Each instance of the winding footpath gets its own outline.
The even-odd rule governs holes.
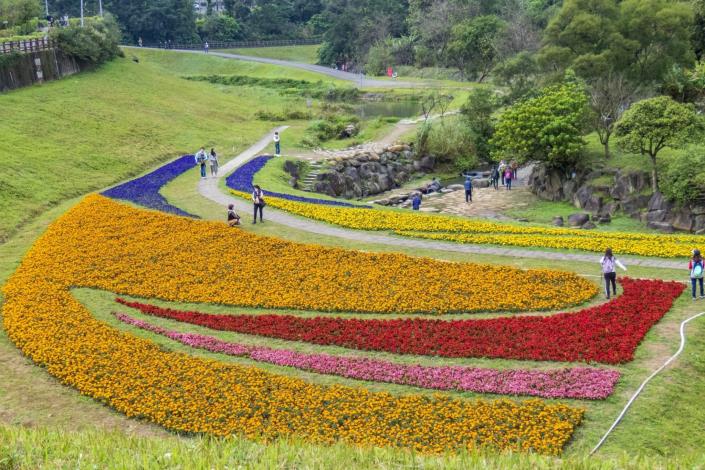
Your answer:
[[[362,88],[425,88],[429,85],[424,82],[413,82],[393,80],[387,80],[371,79],[362,74],[347,72],[323,66],[292,61],[251,56],[223,52],[211,51],[207,55],[228,59],[260,63],[290,68],[296,68],[310,72],[322,74],[340,80],[351,82]],[[168,49],[172,52],[198,54],[204,55],[204,51],[179,49]],[[132,46],[122,46],[128,49],[157,50],[166,50],[157,48],[139,48]]]
[[[552,252],[515,248],[505,248],[398,237],[374,232],[348,229],[294,216],[271,208],[265,208],[265,222],[270,221],[292,228],[316,234],[354,241],[399,247],[445,251],[533,259],[585,262],[597,264],[599,254],[587,254]],[[244,223],[248,223],[249,218],[252,214],[252,205],[247,201],[224,193],[219,187],[219,182],[222,176],[215,178],[207,178],[199,180],[198,191],[202,196],[225,207],[232,203],[242,215]],[[220,175],[226,175],[261,153],[269,144],[274,131],[282,132],[289,126],[281,126],[274,129],[259,141],[224,165],[220,166]],[[679,261],[653,258],[643,259],[623,257],[623,261],[629,266],[683,270],[683,263]]]

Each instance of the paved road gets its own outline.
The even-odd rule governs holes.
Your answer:
[[[211,51],[209,55],[230,59],[261,63],[286,67],[291,67],[322,74],[338,79],[351,82],[362,88],[425,88],[428,84],[421,82],[411,82],[392,80],[381,80],[368,78],[355,73],[346,72],[323,66],[291,61],[258,57],[227,53],[223,52]],[[183,53],[204,54],[204,51],[170,49],[170,51]],[[146,48],[141,49],[163,50],[164,49]],[[122,46],[126,48],[136,48],[133,46]]]
[[[598,264],[599,254],[581,254],[539,251],[517,248],[505,248],[398,237],[388,235],[377,232],[369,232],[338,227],[307,219],[296,217],[284,212],[265,208],[265,222],[270,221],[307,232],[350,240],[400,247],[427,249],[456,252],[536,259],[586,262]],[[244,223],[248,223],[252,210],[252,204],[242,199],[223,193],[217,185],[221,177],[201,179],[198,186],[199,194],[225,207],[232,203],[240,212]],[[220,175],[226,175],[256,156],[270,143],[271,135],[274,131],[283,132],[288,126],[282,126],[272,130],[268,135],[220,168]],[[622,259],[627,266],[635,266],[683,270],[683,262],[657,258],[643,259],[624,257]]]

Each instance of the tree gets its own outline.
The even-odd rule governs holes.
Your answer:
[[[509,94],[507,97],[507,102],[511,103],[525,96],[535,89],[539,76],[539,68],[536,62],[534,55],[528,52],[521,52],[497,65],[493,71],[493,75],[494,79],[498,84],[509,88]]]
[[[691,47],[693,12],[689,4],[681,1],[658,0],[566,0],[558,13],[551,21],[545,31],[545,44],[539,55],[539,62],[548,70],[561,72],[570,67],[580,76],[589,81],[612,72],[618,72],[636,83],[647,84],[660,80],[671,68],[673,64],[690,65],[694,58]]]
[[[478,16],[473,19],[464,21],[454,26],[451,33],[451,39],[448,45],[447,55],[449,63],[454,63],[463,76],[475,78],[478,82],[482,82],[494,66],[499,58],[499,47],[506,24],[498,17],[494,15]]]
[[[652,166],[652,187],[654,192],[659,191],[657,168],[657,154],[666,147],[676,148],[692,140],[699,125],[698,118],[692,105],[678,103],[665,95],[638,102],[625,112],[616,127],[616,134],[623,149],[630,152],[649,156]]]
[[[535,160],[545,162],[548,166],[565,169],[576,165],[585,145],[582,134],[585,127],[588,109],[587,96],[583,88],[577,82],[569,82],[545,88],[534,98],[526,99],[508,108],[500,117],[490,144],[493,148],[492,156],[495,160],[510,158],[523,162]]]
[[[22,25],[39,16],[42,14],[42,6],[39,0],[0,0],[0,27],[3,22],[7,22],[7,27],[13,27]]]
[[[499,106],[499,101],[496,95],[491,89],[483,88],[477,88],[470,93],[467,101],[460,110],[467,125],[474,135],[474,146],[478,157],[484,161],[490,161],[490,147],[489,142],[494,133],[495,127],[495,120],[493,115]]]
[[[627,82],[621,74],[610,73],[593,81],[588,88],[590,96],[591,118],[592,126],[597,133],[604,150],[605,159],[610,159],[610,152],[609,143],[617,121],[628,107],[636,93],[635,88]]]
[[[230,16],[226,15],[209,15],[199,23],[198,32],[202,40],[213,41],[229,41],[241,38],[241,28],[238,22]]]

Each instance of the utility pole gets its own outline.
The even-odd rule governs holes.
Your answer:
[[[81,27],[84,27],[84,0],[81,0],[80,3],[80,16],[81,14],[80,23]]]
[[[103,16],[103,4],[102,0],[99,0],[99,14],[102,18]]]
[[[50,16],[49,15],[48,0],[45,0],[45,7],[46,17]]]

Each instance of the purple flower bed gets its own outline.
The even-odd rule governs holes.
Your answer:
[[[185,155],[148,174],[107,190],[102,193],[106,197],[130,201],[142,206],[168,213],[195,218],[199,218],[170,204],[166,200],[159,192],[164,185],[195,166],[193,155]]]
[[[114,313],[117,319],[125,323],[169,338],[191,347],[229,355],[247,357],[254,360],[323,374],[363,380],[407,385],[430,389],[465,391],[510,395],[523,395],[550,398],[604,399],[611,395],[620,376],[619,371],[584,367],[547,370],[502,370],[453,366],[429,366],[397,364],[387,361],[357,357],[342,357],[325,354],[307,354],[289,350],[250,346],[223,341],[215,337],[169,330],[121,313]]]
[[[256,173],[262,169],[273,156],[258,156],[237,169],[226,178],[226,186],[234,190],[249,193],[253,191],[253,179]],[[346,207],[361,208],[369,209],[371,206],[357,205],[340,201],[311,198],[263,190],[264,194],[270,196],[288,200],[316,204]]]

